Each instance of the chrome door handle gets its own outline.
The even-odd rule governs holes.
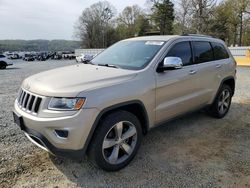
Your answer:
[[[192,75],[196,73],[198,71],[194,70],[190,70],[189,73],[190,74]]]
[[[216,67],[216,68],[220,68],[222,65],[221,64],[217,64]]]

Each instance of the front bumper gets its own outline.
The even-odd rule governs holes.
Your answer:
[[[43,149],[47,150],[56,155],[76,158],[82,156],[85,152],[87,146],[86,142],[94,124],[96,118],[99,112],[97,109],[82,109],[74,115],[70,116],[59,117],[53,118],[43,118],[35,116],[24,111],[18,106],[17,101],[15,101],[14,112],[16,114],[22,119],[23,126],[21,126],[22,130],[25,132],[27,137],[34,143]],[[65,130],[68,132],[68,136],[64,139],[56,134],[55,130]]]

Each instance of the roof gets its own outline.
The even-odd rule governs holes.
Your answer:
[[[189,34],[184,35],[164,35],[148,36],[137,37],[126,39],[124,40],[127,41],[134,41],[139,40],[146,41],[150,40],[159,41],[169,41],[170,39],[185,38],[201,39],[206,40],[212,41],[223,42],[220,39],[214,38],[210,36],[205,35],[191,34]]]
[[[180,37],[179,35],[158,35],[154,36],[147,36],[137,37],[126,39],[124,40],[126,41],[141,40],[145,40],[143,41],[147,40],[151,40],[162,41],[167,41],[173,38]]]

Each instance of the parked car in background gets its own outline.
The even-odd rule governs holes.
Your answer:
[[[6,69],[7,66],[13,65],[8,58],[4,55],[0,55],[0,69]]]
[[[22,57],[17,53],[13,53],[10,57],[9,55],[9,59],[20,59]]]
[[[62,58],[65,59],[71,59],[69,60],[76,58],[75,54],[73,53],[75,52],[62,52]]]
[[[92,55],[87,54],[83,54],[81,55],[76,57],[76,61],[80,63],[84,63],[88,62],[92,60],[94,56]]]
[[[53,53],[53,55],[51,57],[51,59],[57,60],[61,60],[62,58],[62,52],[57,52]]]
[[[36,54],[36,60],[41,61],[45,61],[50,58],[49,57],[49,56],[47,52],[40,52]]]
[[[35,59],[34,55],[32,54],[25,54],[23,60],[28,61],[34,61]]]
[[[76,62],[82,62],[82,56],[84,56],[84,54],[81,55],[77,56],[76,57]]]
[[[10,52],[6,52],[3,54],[6,58],[11,59],[11,58],[13,55],[14,54]]]

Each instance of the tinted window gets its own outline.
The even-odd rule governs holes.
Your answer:
[[[225,59],[229,58],[229,55],[227,51],[223,45],[218,43],[211,43],[213,48],[214,56],[215,60]]]
[[[190,42],[181,42],[176,44],[170,49],[170,50],[167,55],[167,57],[178,57],[182,59],[183,65],[188,65],[193,64],[192,58],[192,54]]]
[[[206,62],[213,61],[214,57],[213,59],[213,51],[211,46],[209,42],[193,42],[193,44],[195,55],[195,63],[201,63]]]
[[[0,58],[4,58],[5,56],[4,55],[0,55]]]

